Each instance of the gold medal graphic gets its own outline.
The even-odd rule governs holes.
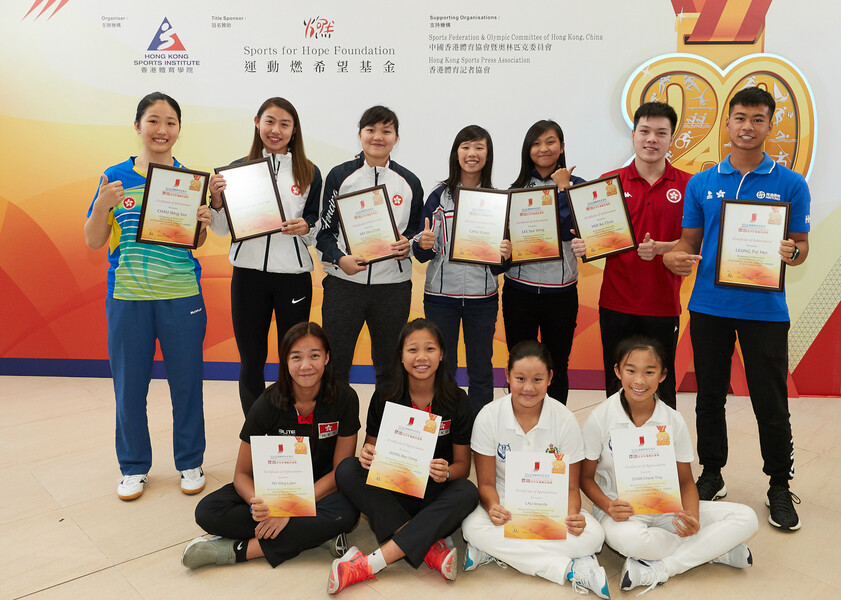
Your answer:
[[[612,196],[617,194],[617,188],[613,180],[609,180],[606,186],[606,195],[608,196]]]
[[[785,58],[765,53],[765,16],[771,2],[752,0],[686,0],[676,12],[677,53],[652,58],[639,67],[626,82],[623,105],[626,121],[632,125],[634,111],[645,101],[668,102],[678,113],[678,125],[667,157],[677,168],[695,173],[717,164],[730,153],[730,144],[725,125],[729,110],[729,101],[736,92],[748,87],[761,87],[775,98],[776,110],[771,117],[773,132],[765,141],[765,150],[776,162],[808,177],[812,167],[815,142],[815,108],[809,84],[798,68]]]
[[[424,427],[424,431],[431,433],[435,433],[436,428],[435,415],[430,414],[430,417],[426,421]]]
[[[566,470],[566,465],[563,459],[564,454],[560,453],[554,453],[555,459],[552,464],[552,473],[564,474]]]
[[[294,449],[294,454],[307,454],[307,449],[306,445],[303,441],[304,438],[301,436],[296,436],[296,441]]]
[[[670,438],[669,434],[665,431],[666,427],[665,425],[657,425],[658,432],[656,438],[656,443],[659,447],[659,445],[670,445]]]

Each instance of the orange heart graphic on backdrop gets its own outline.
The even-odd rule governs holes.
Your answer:
[[[633,73],[626,84],[623,99],[626,118],[632,125],[634,111],[645,101],[661,101],[669,103],[678,112],[678,125],[669,154],[670,161],[678,168],[694,173],[718,163],[729,154],[730,141],[725,126],[729,101],[735,93],[746,87],[757,86],[767,90],[776,100],[776,111],[772,117],[773,129],[765,144],[765,150],[777,162],[808,177],[812,166],[816,127],[814,103],[808,83],[797,67],[782,57],[766,54],[748,55],[732,63],[724,70],[703,57],[687,54],[671,54],[649,60]]]

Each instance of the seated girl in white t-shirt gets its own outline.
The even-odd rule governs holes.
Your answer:
[[[481,504],[462,522],[462,534],[467,543],[464,571],[470,571],[493,560],[507,564],[526,574],[537,575],[559,584],[570,581],[575,591],[586,594],[590,589],[603,598],[610,598],[605,572],[594,556],[601,549],[604,539],[603,531],[594,517],[580,510],[579,472],[584,450],[580,429],[572,412],[546,394],[552,378],[552,361],[546,346],[532,339],[517,343],[510,352],[506,373],[511,393],[488,404],[479,413],[474,424],[471,441]],[[564,454],[569,476],[568,516],[566,520],[567,536],[565,540],[504,539],[503,527],[513,516],[505,506],[506,455],[512,451],[558,452]]]
[[[666,375],[663,362],[664,351],[655,339],[634,337],[622,341],[617,348],[615,371],[622,389],[593,410],[583,428],[586,457],[581,466],[581,489],[593,502],[594,514],[604,528],[606,544],[627,557],[621,576],[620,588],[625,591],[642,585],[651,589],[671,577],[708,562],[717,562],[740,568],[750,567],[753,557],[745,543],[757,530],[757,518],[752,508],[736,503],[699,501],[690,465],[694,457],[692,442],[683,417],[658,399],[655,393]],[[683,511],[671,514],[637,515],[629,502],[618,498],[610,431],[645,426],[666,425],[672,433]]]

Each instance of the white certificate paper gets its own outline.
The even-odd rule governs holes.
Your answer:
[[[566,519],[568,511],[569,480],[564,455],[545,452],[523,452],[513,451],[506,454],[505,506],[512,514],[512,519],[504,525],[504,538],[560,540],[566,539]]]
[[[309,439],[302,436],[251,436],[250,440],[255,491],[255,497],[260,498],[270,507],[270,517],[316,516],[313,474]]]
[[[375,455],[367,479],[367,484],[420,498],[424,496],[429,474],[429,466],[434,454],[442,417],[387,401],[377,438]]]
[[[660,514],[680,512],[682,508],[674,445],[670,429],[665,425],[636,428],[615,429],[610,432],[611,445],[614,456],[614,466],[617,485],[617,498],[631,503],[636,514]]]

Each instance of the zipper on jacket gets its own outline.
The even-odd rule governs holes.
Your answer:
[[[297,257],[299,265],[299,267],[303,268],[303,265],[299,248],[297,238],[293,238],[293,242],[295,247]]]
[[[271,236],[267,236],[266,239],[265,254],[264,259],[263,272],[267,271],[269,256],[270,244]]]

